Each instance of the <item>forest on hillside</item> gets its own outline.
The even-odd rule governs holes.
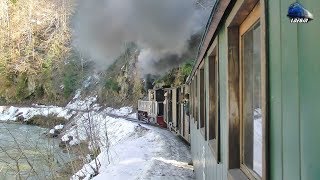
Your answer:
[[[161,71],[155,70],[155,74],[149,74],[138,68],[139,64],[138,59],[141,49],[136,43],[130,42],[126,44],[120,54],[115,57],[111,64],[106,62],[98,65],[94,58],[84,53],[77,47],[75,47],[75,21],[81,8],[78,7],[79,0],[2,0],[0,3],[0,104],[29,104],[34,103],[63,105],[73,96],[75,92],[89,75],[95,73],[100,77],[98,85],[94,87],[95,92],[99,95],[100,102],[106,102],[108,98],[115,105],[122,105],[128,103],[132,103],[143,97],[146,91],[146,84],[150,83],[157,86],[172,86],[182,84],[190,73],[203,32],[203,28],[194,35],[188,41],[187,50],[178,56],[174,55],[170,55],[163,58],[158,62],[154,62],[153,66],[163,67]],[[162,63],[177,61],[179,63],[167,66]],[[103,67],[97,70],[96,66]],[[204,5],[198,4],[200,8]]]
[[[191,160],[189,148],[167,130],[158,129],[156,124],[147,128],[150,122],[137,120],[138,100],[148,99],[149,88],[177,87],[184,83],[192,71],[202,37],[205,32],[205,24],[211,10],[213,0],[136,0],[0,0],[0,133],[2,137],[0,144],[0,179],[91,179],[99,175],[104,179],[130,179],[127,175],[144,179],[174,176],[193,178],[192,168],[180,168]],[[143,155],[143,161],[139,161],[139,166],[132,162],[125,168],[121,159],[130,159],[137,155]],[[174,166],[159,163],[155,156],[160,156],[167,159],[178,160],[180,165]],[[158,150],[144,154],[136,153],[145,147]],[[113,171],[112,167],[125,169],[126,173]],[[172,147],[181,153],[172,153]],[[151,174],[154,169],[158,169],[155,174]],[[168,165],[170,172],[163,167]],[[114,172],[106,172],[105,168]],[[122,147],[137,147],[132,149]]]
[[[3,102],[19,102],[31,99],[43,98],[47,101],[57,102],[64,95],[68,94],[67,90],[63,91],[60,82],[72,72],[67,68],[77,68],[65,63],[65,59],[72,58],[70,45],[71,39],[70,18],[73,12],[73,8],[72,1],[60,0],[53,1],[47,0],[4,0],[0,2],[0,96]]]

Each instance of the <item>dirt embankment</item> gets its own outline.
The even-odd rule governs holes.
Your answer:
[[[68,120],[62,117],[57,117],[53,115],[45,116],[39,115],[37,115],[33,117],[24,123],[28,124],[26,125],[33,125],[45,128],[52,128],[57,125],[61,124],[63,125],[67,123],[68,121]]]

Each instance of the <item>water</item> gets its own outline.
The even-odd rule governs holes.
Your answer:
[[[21,178],[30,180],[37,179],[56,179],[56,171],[63,167],[64,164],[72,159],[72,155],[63,152],[58,146],[59,141],[56,139],[46,138],[43,134],[49,130],[40,127],[15,124],[8,124],[0,123],[0,180],[13,180]]]

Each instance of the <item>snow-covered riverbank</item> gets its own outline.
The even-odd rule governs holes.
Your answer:
[[[41,135],[48,130],[47,129],[34,126],[15,124],[10,124],[2,123],[0,126],[0,180],[25,179],[31,180],[46,179],[55,179],[59,176],[68,177],[68,174],[60,174],[54,172],[61,172],[62,168],[66,167],[68,163],[73,161],[77,156],[71,153],[66,153],[61,149],[59,147],[59,141],[56,139],[51,139],[45,138]]]
[[[97,158],[96,161],[94,160],[86,165],[71,178],[74,179],[81,179],[84,177],[89,180],[98,168],[99,174],[93,178],[98,179],[104,180],[107,179],[160,179],[193,179],[193,167],[188,165],[191,160],[190,151],[189,147],[183,143],[180,139],[168,131],[166,130],[146,125],[142,125],[119,118],[106,117],[104,118],[97,116],[96,122],[99,127],[99,133],[101,152]],[[74,129],[70,129],[64,137],[68,135],[73,135],[77,131]],[[96,162],[98,162],[99,166],[97,169]],[[75,142],[71,141],[72,145]],[[87,127],[85,124],[83,128]],[[105,144],[107,142],[110,144]]]
[[[124,117],[135,117],[132,107],[125,107],[118,109],[108,108],[104,108],[96,103],[97,97],[81,97],[81,91],[79,90],[71,102],[65,107],[34,105],[31,107],[12,107],[0,106],[0,121],[15,121],[19,119],[26,121],[36,115],[48,116],[52,115],[70,120],[65,126],[59,125],[53,128],[50,132],[63,129],[61,137],[61,141],[63,141],[71,146],[79,144],[82,142],[88,142],[90,150],[98,149],[100,154],[94,159],[87,158],[85,165],[70,179],[127,179],[193,179],[193,167],[187,164],[191,161],[190,148],[173,134],[166,130],[146,125],[143,125],[125,120]],[[118,118],[110,117],[110,115],[115,115],[124,118]]]

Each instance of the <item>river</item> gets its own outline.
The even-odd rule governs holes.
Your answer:
[[[57,179],[57,171],[62,168],[64,164],[72,159],[73,156],[62,152],[58,145],[59,141],[56,139],[46,138],[43,134],[49,130],[40,127],[16,124],[12,124],[0,123],[0,180],[29,179],[27,180],[40,179]]]

